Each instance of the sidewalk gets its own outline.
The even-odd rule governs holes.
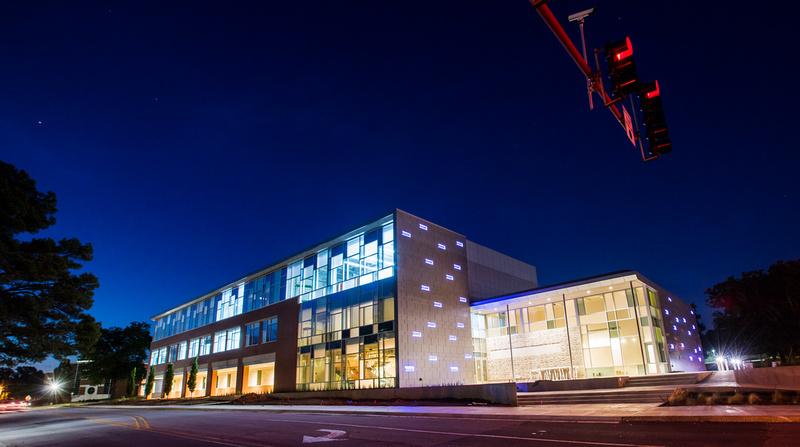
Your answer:
[[[477,417],[499,419],[529,419],[570,422],[574,421],[613,422],[770,422],[775,423],[800,422],[800,406],[796,405],[707,406],[661,407],[656,404],[605,404],[551,405],[516,407],[468,406],[384,406],[288,405],[231,405],[227,404],[205,405],[178,405],[150,406],[100,405],[93,405],[92,408],[155,410],[168,410],[173,409],[201,411],[205,410],[258,411],[304,413],[361,414],[441,417],[464,418]]]

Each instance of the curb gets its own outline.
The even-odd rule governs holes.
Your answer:
[[[735,415],[705,415],[701,416],[679,415],[672,416],[658,415],[624,416],[591,416],[504,414],[482,413],[467,414],[459,413],[442,413],[383,411],[372,412],[345,410],[292,409],[272,408],[267,407],[257,408],[244,407],[238,408],[228,406],[221,408],[216,408],[212,406],[188,406],[184,407],[168,406],[130,406],[94,405],[88,408],[119,409],[186,410],[203,411],[265,411],[275,413],[317,414],[336,414],[375,416],[402,416],[471,419],[477,418],[493,420],[527,420],[551,422],[580,423],[650,423],[691,422],[744,423],[800,423],[800,416]]]

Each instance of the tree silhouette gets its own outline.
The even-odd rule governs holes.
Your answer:
[[[36,238],[30,236],[55,224],[56,197],[53,192],[42,193],[37,190],[35,181],[24,171],[0,160],[0,365],[13,366],[19,363],[31,363],[41,361],[51,355],[61,359],[93,344],[98,337],[98,328],[93,318],[85,313],[93,304],[93,292],[98,286],[97,277],[87,272],[73,273],[83,267],[83,263],[92,260],[92,246],[75,239]]]
[[[759,270],[742,273],[740,277],[731,277],[707,290],[707,304],[717,310],[713,313],[714,329],[707,334],[706,340],[718,353],[740,355],[761,355],[780,358],[784,364],[797,363],[800,352],[800,260],[784,262],[780,261],[774,264],[766,271]]]

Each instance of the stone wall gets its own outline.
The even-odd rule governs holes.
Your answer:
[[[536,379],[534,372],[539,370],[570,367],[570,352],[566,327],[511,335],[511,344],[514,352],[509,352],[509,339],[507,335],[501,336],[487,337],[486,343],[487,355],[487,377],[489,381],[508,381],[511,377],[511,358],[513,353],[514,372],[518,381],[528,381]],[[572,360],[574,365],[583,366],[583,354],[581,349],[572,349]],[[580,346],[580,335],[577,327],[569,329],[573,347]]]

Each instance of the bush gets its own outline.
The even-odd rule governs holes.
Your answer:
[[[740,405],[745,403],[746,399],[743,393],[742,393],[738,391],[728,398],[728,404],[733,405]]]
[[[780,404],[789,403],[791,402],[791,398],[779,390],[775,389],[771,397],[771,403],[774,404]]]
[[[747,400],[748,404],[753,405],[757,405],[762,403],[762,399],[761,398],[758,394],[754,393],[750,393]]]
[[[722,403],[723,401],[721,394],[717,392],[715,392],[706,396],[704,402],[705,405],[717,405]]]
[[[684,389],[679,388],[675,389],[667,399],[667,403],[671,406],[676,406],[687,405],[688,391]]]

